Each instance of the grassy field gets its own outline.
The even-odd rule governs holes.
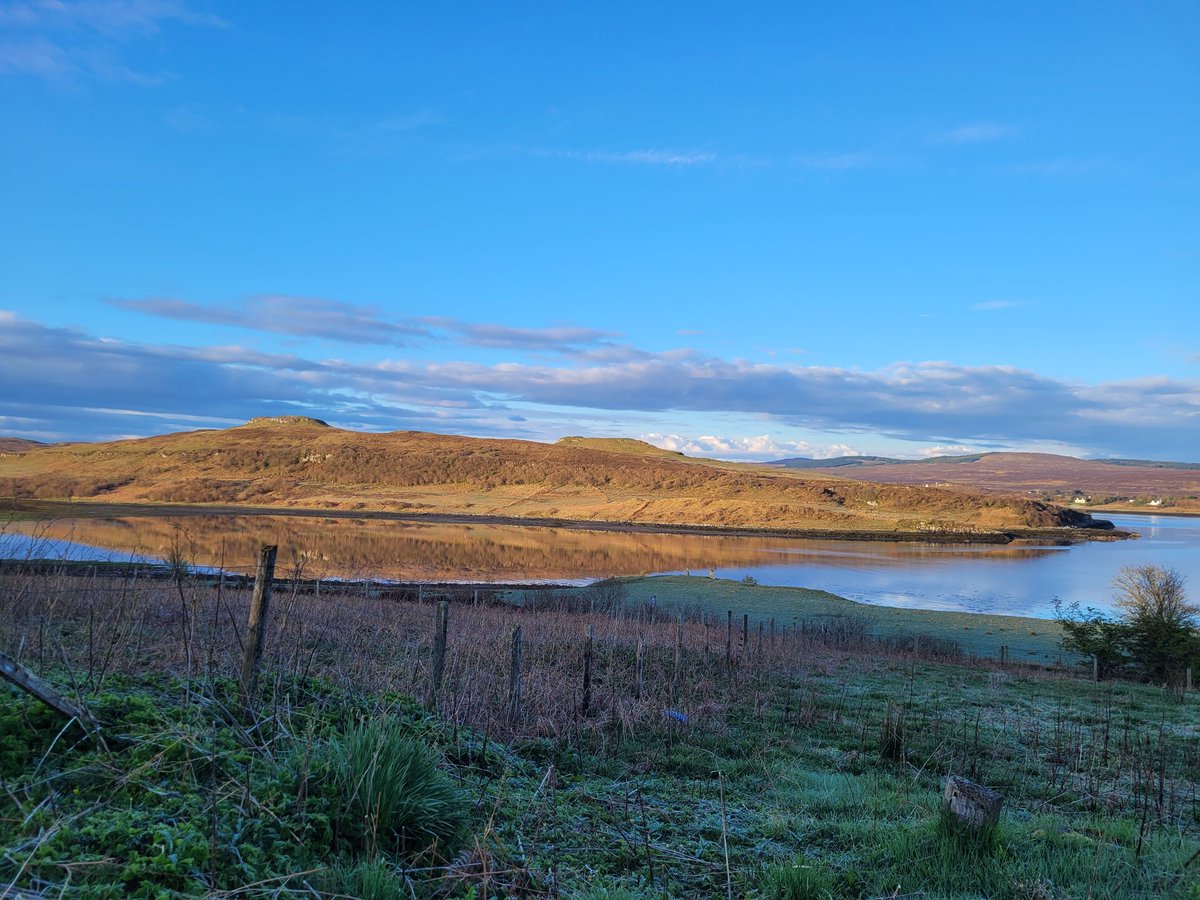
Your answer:
[[[747,613],[753,626],[774,618],[779,629],[797,619],[815,621],[850,619],[863,621],[871,635],[904,637],[932,636],[956,642],[967,655],[997,659],[1002,645],[1006,645],[1011,659],[1038,664],[1052,664],[1060,659],[1061,628],[1056,621],[1024,617],[896,608],[858,603],[826,592],[795,588],[754,585],[696,576],[661,576],[624,580],[631,598],[643,603],[656,596],[657,602],[684,607],[697,606],[722,619],[731,610],[739,628],[742,615]]]
[[[569,592],[528,591],[524,608],[470,592],[446,593],[450,623],[443,681],[430,693],[435,606],[353,587],[316,596],[282,580],[276,585],[254,715],[237,715],[235,679],[248,593],[184,576],[175,581],[14,573],[0,577],[0,648],[87,704],[103,723],[103,746],[23,694],[0,689],[0,894],[107,896],[618,897],[1197,897],[1200,891],[1194,856],[1200,847],[1200,715],[1196,700],[1147,685],[1085,682],[1066,673],[952,654],[941,640],[894,641],[889,627],[959,623],[959,616],[927,620],[903,611],[866,629],[819,628],[857,607],[831,595],[685,578],[636,580]],[[1002,791],[1005,807],[996,832],[971,839],[948,827],[940,808],[943,780],[954,773]],[[755,597],[759,616],[800,615],[790,635],[725,647],[724,612],[749,609]],[[522,632],[521,703],[514,717],[508,688],[513,628]],[[718,610],[718,626],[696,620],[701,607]],[[688,622],[675,624],[673,602],[688,604]]]

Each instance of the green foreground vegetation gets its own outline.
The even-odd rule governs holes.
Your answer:
[[[1030,668],[943,663],[890,651],[797,644],[786,665],[743,657],[727,682],[710,683],[711,702],[689,702],[685,722],[665,708],[631,720],[619,702],[569,711],[563,727],[549,735],[534,722],[501,736],[461,724],[451,711],[431,712],[408,695],[325,675],[277,673],[264,681],[253,719],[235,716],[236,683],[212,670],[189,677],[177,671],[93,673],[48,663],[43,674],[83,698],[103,724],[104,745],[24,694],[0,689],[0,892],[108,896],[602,897],[1200,897],[1200,720],[1196,698],[1126,681],[1095,684]],[[948,827],[941,814],[944,778],[963,774],[1006,795],[1000,826],[984,839],[970,839]],[[692,578],[687,601],[741,610],[775,590]],[[652,591],[661,605],[682,578],[628,583],[630,603]],[[596,669],[595,697],[615,695],[617,666]],[[810,592],[807,602],[837,606],[839,599]],[[561,667],[562,686],[575,683],[572,660]],[[894,610],[898,622],[930,619]],[[969,634],[984,634],[996,624],[979,622]],[[646,632],[675,625],[629,624]]]
[[[722,616],[731,610],[738,621],[746,613],[753,624],[775,618],[779,629],[795,620],[861,620],[869,633],[879,636],[915,637],[931,635],[956,642],[966,654],[997,659],[1002,645],[1007,646],[1009,659],[1039,664],[1054,664],[1064,657],[1061,647],[1062,629],[1057,621],[1027,617],[901,608],[863,604],[823,591],[786,587],[776,587],[695,576],[648,577],[623,580],[631,600],[642,604],[654,596],[659,604],[698,609]]]

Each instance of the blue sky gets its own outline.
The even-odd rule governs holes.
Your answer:
[[[0,433],[47,440],[100,439],[233,424],[258,414],[305,413],[359,430],[417,429],[548,441],[567,434],[628,435],[697,454],[750,459],[862,452],[915,457],[970,448],[1200,460],[1200,6],[1193,2],[728,4],[706,3],[243,4],[174,0],[0,0]]]

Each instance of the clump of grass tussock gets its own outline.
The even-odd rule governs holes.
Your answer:
[[[392,721],[362,722],[328,739],[319,752],[318,768],[324,768],[324,779],[334,802],[333,811],[336,834],[345,845],[372,855],[378,852],[410,852],[428,849],[442,858],[456,850],[467,823],[467,799],[452,779],[438,768],[438,759],[433,750]]]
[[[766,872],[762,880],[762,894],[771,900],[827,900],[844,895],[838,878],[824,865],[801,857],[791,864],[773,867]]]
[[[334,866],[318,881],[324,894],[340,897],[352,897],[361,900],[400,900],[409,896],[401,879],[387,863],[361,861],[352,865],[343,863]]]

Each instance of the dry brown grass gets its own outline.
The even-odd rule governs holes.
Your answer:
[[[618,741],[633,730],[671,728],[667,708],[684,713],[692,723],[719,727],[727,708],[755,700],[766,680],[881,657],[912,658],[914,643],[872,639],[853,622],[794,626],[775,635],[752,628],[744,644],[740,616],[735,615],[728,663],[726,657],[727,621],[691,611],[680,625],[675,612],[627,606],[597,587],[597,602],[563,607],[544,594],[528,609],[476,599],[474,590],[427,592],[423,603],[385,586],[323,584],[320,591],[281,579],[276,584],[269,617],[264,664],[266,689],[279,698],[292,678],[318,676],[352,692],[425,696],[428,687],[437,597],[450,601],[446,666],[437,705],[446,719],[502,737],[595,738]],[[250,588],[206,580],[10,572],[0,578],[0,648],[41,671],[54,666],[73,674],[82,692],[98,690],[114,672],[171,672],[184,679],[209,674],[232,676],[239,667]],[[517,625],[523,634],[522,713],[516,722],[508,721],[511,634]],[[582,710],[584,636],[589,625],[594,631],[592,697],[587,715]],[[955,646],[931,640],[916,648],[921,658],[962,661]],[[640,695],[637,689],[636,647],[643,640],[646,648]],[[679,674],[676,674],[676,641],[682,637]]]
[[[343,431],[303,420],[291,423],[255,423],[222,431],[200,431],[110,443],[52,446],[0,458],[0,496],[205,504],[229,504],[448,513],[483,516],[750,528],[817,529],[831,531],[961,532],[1054,527],[1073,524],[1068,510],[1027,499],[910,486],[865,484],[824,474],[787,472],[748,465],[689,459],[630,442],[572,440],[553,445],[407,432],[372,434]]]

